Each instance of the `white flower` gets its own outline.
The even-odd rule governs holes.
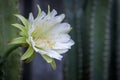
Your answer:
[[[62,55],[60,55],[66,53],[70,48],[71,50],[71,46],[75,43],[74,42],[71,38],[69,34],[68,34],[71,30],[72,29],[68,23],[64,22],[62,22],[65,17],[65,15],[63,14],[56,16],[57,15],[57,11],[53,9],[50,13],[50,11],[48,8],[48,12],[47,14],[43,11],[41,11],[39,5],[38,7],[39,11],[38,16],[34,19],[33,15],[31,14],[33,13],[30,13],[28,21],[23,17],[19,15],[16,15],[22,22],[25,27],[20,28],[20,24],[13,24],[15,26],[21,30],[21,33],[19,33],[23,36],[19,38],[25,38],[21,40],[17,40],[19,42],[16,42],[16,38],[15,41],[14,39],[12,43],[17,43],[17,44],[20,43],[29,44],[29,47],[27,51],[26,50],[26,54],[23,55],[22,60],[29,58],[34,52],[34,51],[37,52],[42,55],[44,59],[48,59],[53,58],[60,60],[62,59]],[[51,61],[49,60],[45,60],[50,63]],[[17,26],[19,25],[19,27]],[[19,39],[18,37],[17,39]],[[29,52],[31,53],[28,53]],[[47,55],[47,58],[46,57]]]
[[[70,35],[69,37],[68,33],[71,29],[70,25],[67,23],[62,23],[60,22],[64,19],[65,15],[63,14],[58,16],[54,16],[58,13],[54,10],[50,13],[49,12],[46,16],[45,12],[42,12],[40,16],[35,19],[33,19],[33,17],[32,13],[30,13],[29,18],[28,25],[29,23],[29,32],[28,30],[29,38],[29,42],[31,42],[32,46],[36,52],[40,53],[41,54],[45,54],[52,58],[54,58],[60,60],[61,60],[62,57],[61,54],[66,53],[71,47],[74,43],[72,39],[71,41]]]

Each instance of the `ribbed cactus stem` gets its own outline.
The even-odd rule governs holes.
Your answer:
[[[82,75],[83,71],[83,55],[82,46],[81,35],[81,31],[80,26],[81,28],[80,21],[82,15],[83,15],[82,11],[83,12],[81,7],[78,5],[83,1],[77,0],[75,0],[75,1],[74,5],[75,4],[74,8],[75,6],[75,11],[73,12],[76,12],[74,16],[75,16],[75,20],[76,32],[76,42],[79,43],[75,46],[77,46],[77,57],[78,55],[77,60],[77,65],[76,65],[78,70],[77,73],[79,76],[77,76],[77,79],[80,80],[82,79],[83,73]],[[81,5],[82,5],[82,4],[81,3]]]
[[[117,60],[116,58],[117,64],[117,74],[118,80],[120,80],[120,0],[117,0],[117,12],[118,10],[117,14],[118,18],[117,19],[117,45],[116,43],[117,49],[116,48],[117,51]]]
[[[109,78],[109,70],[110,62],[111,54],[110,50],[111,46],[110,48],[111,44],[111,35],[110,37],[111,31],[111,24],[110,26],[111,20],[111,10],[112,4],[112,0],[109,0],[108,3],[108,8],[107,6],[108,10],[107,8],[106,19],[106,26],[105,37],[105,41],[104,45],[105,43],[104,52],[104,71],[103,76],[104,80],[108,80]]]
[[[97,1],[96,0],[92,0],[93,4],[91,8],[92,8],[91,12],[91,16],[89,17],[91,17],[90,24],[90,32],[91,30],[90,35],[90,55],[91,53],[90,58],[90,80],[95,80],[93,79],[95,75],[94,70],[94,66],[95,68],[94,63],[94,58],[95,54],[94,53],[94,49],[95,47],[93,43],[94,43],[94,37],[93,39],[94,33],[93,29],[94,31],[95,18],[96,11]]]
[[[1,64],[0,66],[0,70],[2,74],[0,74],[0,78],[1,78],[0,80],[20,80],[19,76],[20,74],[19,68],[21,67],[19,62],[20,62],[19,56],[19,52],[17,51],[16,50],[11,53],[7,52],[9,53],[9,55],[7,58],[6,54],[3,53],[11,47],[11,45],[7,45],[9,44],[7,43],[11,41],[13,37],[17,36],[17,30],[13,27],[10,25],[16,21],[16,18],[12,15],[16,13],[17,13],[17,0],[3,0],[5,1],[0,0],[0,58],[1,56],[0,60]],[[3,63],[1,62],[4,61]],[[4,56],[6,57],[3,57]]]
[[[68,80],[77,80],[77,46],[73,46],[71,50],[70,51],[69,53],[68,51],[69,55],[68,53],[66,59],[65,64],[65,68],[66,66],[65,71],[65,79]],[[73,28],[74,26],[74,30],[71,31],[71,35],[75,42],[77,42],[76,35],[76,30],[75,32],[76,26],[75,20],[76,22],[75,16],[75,12],[76,14],[75,9],[75,0],[63,0],[64,5],[65,9],[66,17],[67,22],[69,22],[70,23]]]
[[[108,70],[107,70],[109,62],[110,55],[109,51],[110,53],[110,29],[109,25],[110,21],[110,11],[111,1],[109,0],[103,0],[105,1],[97,0],[93,0],[93,4],[91,16],[91,20],[89,21],[91,21],[90,30],[91,31],[90,36],[90,62],[91,60],[90,65],[90,80],[102,80],[107,79],[107,76],[109,76],[103,73],[107,73]],[[105,72],[104,70],[105,67]]]

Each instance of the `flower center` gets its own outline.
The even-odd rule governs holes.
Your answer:
[[[46,33],[44,33],[38,28],[37,28],[31,33],[31,37],[32,36],[35,43],[35,45],[37,48],[44,49],[50,49],[54,47],[55,43],[54,41],[49,40],[48,36],[49,37]]]
[[[49,40],[43,39],[36,39],[38,40],[34,40],[37,48],[46,49],[50,49],[54,47],[55,43],[55,42]]]

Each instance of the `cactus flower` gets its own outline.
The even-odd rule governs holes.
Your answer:
[[[20,33],[21,37],[16,38],[10,43],[13,44],[23,44],[27,46],[28,46],[28,48],[26,52],[25,52],[21,58],[21,60],[25,60],[26,59],[30,60],[32,59],[35,52],[39,53],[47,62],[52,64],[54,67],[54,59],[61,60],[62,58],[62,54],[66,53],[71,47],[74,43],[74,41],[73,41],[68,33],[70,32],[72,28],[69,26],[71,25],[65,22],[62,22],[65,17],[65,15],[64,14],[58,15],[57,16],[57,12],[54,8],[50,13],[50,9],[48,6],[48,11],[47,15],[43,10],[42,12],[39,6],[38,7],[38,16],[35,18],[34,18],[32,13],[29,14],[29,18],[28,20],[23,17],[24,16],[18,15],[14,15],[16,16],[20,19],[23,24],[24,25],[18,24],[11,24],[19,29],[20,29]]]

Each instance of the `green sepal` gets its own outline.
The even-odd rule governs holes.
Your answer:
[[[32,46],[32,43],[28,40],[30,39],[26,39],[27,44],[30,46]]]
[[[55,70],[56,68],[56,64],[53,58],[50,57],[45,54],[41,54],[41,55],[45,60],[46,61],[49,63],[50,63],[51,67]]]
[[[16,17],[19,18],[25,27],[28,28],[28,23],[27,19],[22,16],[18,14],[15,14]]]
[[[53,69],[55,70],[56,68],[56,64],[54,58],[53,61],[50,63]]]
[[[26,44],[27,43],[25,38],[23,37],[19,37],[14,39],[8,44]]]
[[[37,16],[38,18],[41,14],[41,9],[39,5],[37,5],[38,11],[38,16]]]
[[[54,60],[53,59],[45,54],[41,54],[42,57],[49,63],[50,63]]]
[[[19,35],[23,36],[27,38],[29,36],[27,36],[21,31],[20,30]]]
[[[50,6],[48,4],[48,15],[50,12]]]
[[[28,35],[27,32],[26,28],[22,25],[20,24],[14,23],[16,24],[12,24],[12,25],[20,30],[21,30],[21,32],[23,36],[27,36]]]
[[[29,63],[34,59],[34,58],[36,54],[35,52],[24,62]]]
[[[24,60],[31,57],[33,55],[34,51],[34,50],[30,45],[26,52],[22,55],[21,60]]]

